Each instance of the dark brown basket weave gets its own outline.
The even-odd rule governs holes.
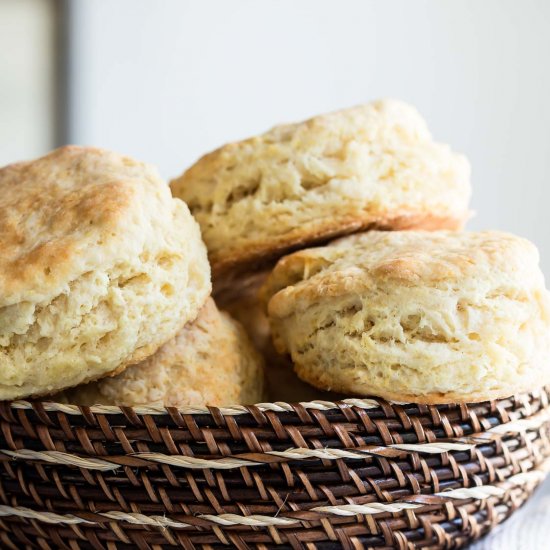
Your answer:
[[[271,403],[248,407],[175,409],[99,407],[77,407],[45,402],[5,402],[0,404],[0,548],[130,549],[193,548],[341,548],[424,548],[459,547],[486,533],[525,501],[544,476],[550,454],[548,418],[549,389],[504,400],[468,405],[398,405],[378,399],[351,399],[335,403],[320,401],[299,404]]]

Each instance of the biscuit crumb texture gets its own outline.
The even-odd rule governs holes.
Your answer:
[[[162,346],[156,353],[140,364],[128,367],[124,372],[116,376],[78,387],[66,393],[61,400],[82,405],[96,404],[133,406],[140,405],[175,406],[220,406],[240,404],[253,404],[262,400],[264,388],[263,360],[253,347],[242,326],[226,313],[218,310],[213,300],[209,299],[196,320],[188,324],[171,340]]]
[[[469,216],[468,205],[471,193],[469,164],[464,156],[452,152],[448,146],[434,142],[424,120],[413,107],[396,100],[381,100],[356,107],[318,116],[301,123],[278,126],[260,136],[226,145],[202,158],[182,175],[171,182],[173,194],[185,201],[201,226],[203,237],[207,245],[215,279],[280,256],[292,249],[301,248],[364,228],[393,229],[460,229]]]
[[[297,373],[302,379],[322,389],[361,395],[376,395],[396,401],[427,403],[473,402],[506,397],[521,391],[529,391],[550,382],[550,304],[535,246],[520,237],[498,232],[463,233],[410,231],[396,232],[373,231],[339,239],[329,246],[301,251],[282,258],[262,289],[263,299],[267,306],[275,344],[279,351],[290,353]]]
[[[113,153],[97,149],[69,146],[57,150],[37,160],[6,166],[0,173],[0,400],[47,394],[122,370],[128,365],[143,360],[176,334],[186,321],[193,320],[211,292],[210,271],[199,228],[183,201],[172,199],[168,186],[152,167]]]

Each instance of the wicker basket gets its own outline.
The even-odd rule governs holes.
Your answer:
[[[428,406],[389,403],[379,399],[350,399],[335,403],[323,401],[297,404],[270,403],[247,407],[173,409],[110,407],[77,407],[41,401],[1,403],[0,547],[4,548],[83,549],[239,548],[370,548],[459,547],[482,535],[519,507],[544,477],[550,455],[548,389],[503,400],[477,404]]]

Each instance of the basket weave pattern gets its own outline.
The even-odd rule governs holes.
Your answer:
[[[487,532],[522,504],[544,477],[550,455],[548,416],[549,389],[504,400],[468,405],[399,405],[379,399],[352,399],[334,403],[321,401],[301,404],[269,403],[249,407],[168,409],[112,407],[79,407],[43,402],[0,403],[0,547],[15,548],[109,549],[214,548],[363,548],[458,547]]]

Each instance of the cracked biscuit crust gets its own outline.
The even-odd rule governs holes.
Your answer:
[[[424,121],[414,108],[396,100],[383,100],[313,118],[304,122],[276,127],[264,134],[244,141],[228,144],[202,158],[182,175],[171,182],[172,192],[186,202],[199,223],[209,252],[215,284],[231,275],[264,265],[290,251],[363,229],[459,229],[469,216],[468,206],[470,195],[469,165],[464,156],[452,152],[448,146],[434,142]]]
[[[264,385],[263,360],[253,347],[243,327],[224,312],[219,311],[212,299],[208,299],[197,318],[185,326],[175,337],[165,344],[153,355],[141,363],[129,367],[121,374],[78,387],[66,393],[63,400],[81,405],[91,405],[95,404],[133,406],[140,405],[176,406],[225,406],[239,404],[255,404],[263,399]]]
[[[210,292],[210,272],[199,229],[185,204],[171,197],[169,188],[152,167],[113,153],[97,149],[70,146],[59,149],[37,160],[10,165],[0,170],[0,379],[0,400],[46,394],[122,370],[128,365],[143,360],[174,335],[184,323],[195,318]]]
[[[267,307],[275,343],[280,352],[289,352],[301,378],[320,388],[362,395],[374,394],[392,400],[426,403],[471,402],[504,397],[548,383],[550,379],[550,301],[538,263],[538,252],[532,244],[521,238],[498,232],[465,233],[408,231],[404,232],[378,232],[374,231],[340,239],[327,247],[305,250],[282,258],[261,291]]]

